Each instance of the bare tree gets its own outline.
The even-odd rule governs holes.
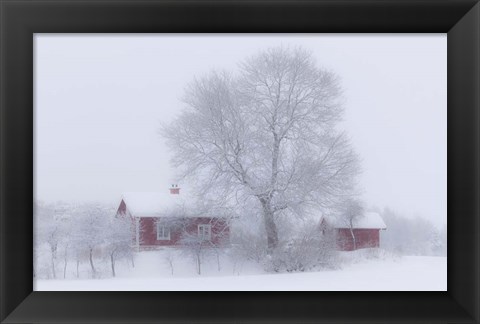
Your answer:
[[[109,254],[112,276],[116,277],[115,265],[118,258],[132,258],[133,240],[135,236],[135,228],[134,223],[131,218],[125,216],[121,214],[117,215],[112,214],[108,216],[107,228],[105,228],[105,251]]]
[[[364,208],[362,204],[359,200],[351,198],[346,198],[348,199],[343,200],[339,203],[338,208],[339,213],[338,215],[340,223],[344,225],[348,226],[352,239],[353,245],[353,249],[356,250],[356,238],[353,230],[356,222],[364,216]]]
[[[184,100],[187,107],[173,123],[165,127],[162,132],[173,151],[173,165],[181,170],[181,175],[194,181],[202,194],[212,196],[227,202],[235,199],[235,203],[257,204],[262,216],[266,234],[268,253],[272,254],[279,242],[276,219],[279,214],[288,212],[302,216],[303,209],[312,205],[321,206],[329,205],[339,197],[349,194],[354,185],[353,179],[358,170],[357,158],[345,134],[337,131],[336,127],[343,113],[339,83],[334,73],[317,67],[311,54],[302,49],[278,47],[269,49],[243,61],[239,66],[239,71],[236,75],[226,72],[213,72],[202,78],[194,80],[187,88]]]
[[[72,232],[74,232],[71,237],[75,239],[76,248],[84,250],[88,256],[88,258],[92,272],[93,277],[97,277],[97,270],[94,263],[94,255],[95,249],[99,248],[107,242],[107,236],[108,220],[111,212],[103,206],[94,204],[85,204],[75,209],[72,215]]]
[[[171,272],[172,277],[174,274],[174,261],[175,259],[174,252],[170,251],[172,250],[167,250],[165,254],[165,260],[169,266]]]
[[[68,262],[68,252],[69,244],[67,241],[64,246],[64,261],[63,276],[64,280],[66,278],[66,274]]]
[[[97,204],[47,204],[37,203],[35,216],[36,228],[34,239],[34,247],[36,254],[42,253],[43,249],[48,248],[48,259],[35,254],[35,271],[48,265],[52,278],[58,278],[57,272],[59,255],[63,260],[63,278],[67,278],[67,270],[68,262],[72,259],[76,261],[76,277],[80,277],[79,268],[81,260],[88,260],[90,265],[93,277],[98,277],[99,271],[94,262],[94,257],[105,257],[110,259],[112,275],[115,276],[115,263],[118,258],[132,258],[132,247],[134,235],[134,225],[133,220],[125,215],[115,215],[114,210],[108,206]]]
[[[212,246],[211,242],[197,235],[185,232],[181,240],[182,248],[184,253],[192,257],[195,263],[196,267],[196,271],[198,275],[201,275],[201,271],[203,262],[205,256],[211,252]]]
[[[36,230],[34,240],[37,247],[44,243],[48,245],[50,253],[50,266],[53,278],[57,278],[56,269],[56,263],[58,248],[64,237],[63,231],[64,227],[60,219],[56,216],[55,205],[39,203],[36,206],[35,216],[36,224]]]

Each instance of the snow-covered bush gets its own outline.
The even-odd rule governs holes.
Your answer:
[[[246,230],[239,230],[232,234],[232,247],[230,253],[234,259],[238,260],[241,259],[246,260],[250,260],[259,263],[263,261],[266,257],[267,253],[267,243],[265,237],[257,234],[257,233]]]
[[[267,241],[264,232],[261,215],[259,213],[258,206],[252,204],[247,206],[240,216],[231,221],[230,239],[231,247],[229,254],[232,260],[236,264],[241,264],[247,261],[252,261],[259,264],[265,261],[267,253]]]
[[[229,254],[235,264],[240,264],[252,261],[260,265],[268,272],[279,272],[308,271],[313,269],[328,268],[336,268],[336,262],[335,239],[332,232],[322,232],[319,227],[318,220],[307,218],[303,219],[291,213],[285,212],[282,217],[277,218],[278,230],[278,235],[280,239],[279,244],[273,253],[269,253],[265,235],[262,233],[263,227],[257,223],[260,218],[251,217],[243,217],[235,222],[232,228],[231,240],[232,244]]]
[[[275,251],[271,258],[266,259],[265,267],[267,271],[273,271],[280,272],[285,271],[290,272],[305,271],[309,271],[313,269],[334,268],[337,266],[337,262],[334,237],[329,233],[322,233],[315,222],[311,221],[305,223],[291,238],[281,244]]]
[[[403,216],[387,208],[382,212],[382,216],[387,226],[387,230],[380,232],[380,236],[381,245],[384,249],[395,253],[399,255],[446,255],[447,238],[446,235],[446,225],[440,230],[431,222],[421,217],[409,218]]]

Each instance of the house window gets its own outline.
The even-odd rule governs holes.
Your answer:
[[[161,224],[157,224],[157,240],[170,240],[170,229],[166,226]]]
[[[201,224],[203,225],[198,225],[198,236],[203,239],[206,240],[210,240],[211,238],[211,225]]]

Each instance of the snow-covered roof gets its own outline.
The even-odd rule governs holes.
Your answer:
[[[365,212],[364,215],[354,220],[353,224],[353,228],[362,229],[386,229],[386,225],[383,220],[381,216],[375,212]],[[328,224],[329,224],[336,228],[349,228],[348,222],[335,217],[331,217],[324,216],[324,217]]]
[[[126,205],[128,212],[135,217],[151,217],[172,216],[176,216],[186,209],[188,200],[186,198],[182,193],[178,194],[171,194],[168,189],[163,192],[127,192],[122,195],[122,199]]]

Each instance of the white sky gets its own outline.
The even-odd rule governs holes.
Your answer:
[[[362,160],[363,172],[360,179],[366,203],[380,207],[388,206],[409,216],[421,215],[440,225],[446,222],[447,184],[447,34],[358,34],[212,35],[97,35],[66,35],[38,34],[34,37],[35,59],[35,175],[36,199],[47,201],[82,201],[93,200],[116,204],[124,191],[162,191],[176,181],[169,165],[169,154],[158,132],[160,123],[170,121],[182,108],[181,98],[185,84],[211,69],[234,69],[239,61],[265,48],[280,45],[299,45],[312,51],[319,65],[332,70],[340,76],[345,93],[346,103],[345,128]]]

